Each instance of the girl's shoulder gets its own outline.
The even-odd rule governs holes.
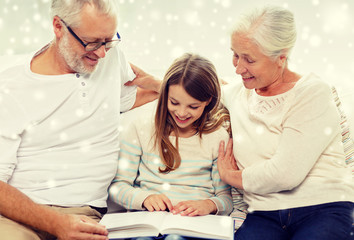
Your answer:
[[[229,138],[230,137],[229,134],[226,129],[222,126],[221,126],[214,131],[209,133],[207,133],[203,134],[202,137],[203,141],[214,142],[220,142],[222,140],[227,141]]]
[[[204,152],[207,153],[211,154],[212,158],[213,159],[217,158],[219,149],[220,142],[223,141],[225,142],[225,146],[228,143],[229,139],[229,135],[225,128],[221,126],[216,130],[212,132],[205,134],[202,135],[201,144],[202,147]]]
[[[149,113],[143,113],[140,111],[131,111],[133,110],[121,114],[120,119],[119,130],[123,135],[126,131],[128,135],[129,134],[133,131],[138,135],[143,134],[147,134],[153,131],[154,125],[154,119],[153,114]]]

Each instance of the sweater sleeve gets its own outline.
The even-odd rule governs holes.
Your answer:
[[[277,150],[271,159],[260,163],[252,165],[244,169],[242,174],[243,184],[245,191],[260,194],[264,194],[294,189],[305,179],[313,167],[326,149],[340,132],[339,117],[332,96],[329,86],[317,83],[306,87],[308,88],[297,92],[297,96],[293,98],[293,102],[287,102],[292,106],[288,111],[283,121],[283,130]]]
[[[212,178],[213,186],[215,190],[215,196],[209,199],[214,202],[217,207],[217,215],[228,215],[232,212],[233,208],[233,206],[231,194],[231,187],[227,184],[222,181],[219,174],[217,167],[217,159],[216,157],[213,161],[212,168],[212,172],[211,174]],[[222,139],[226,142],[228,141],[228,135],[227,138]],[[221,141],[221,138],[219,142],[218,140],[215,146],[218,146],[220,141]],[[227,135],[226,131],[225,132]]]
[[[120,151],[118,161],[118,166],[116,175],[109,189],[109,194],[111,199],[115,202],[119,204],[128,209],[144,210],[142,204],[146,197],[150,195],[151,193],[147,191],[143,191],[140,187],[135,184],[136,178],[138,177],[141,160],[142,153],[141,140],[139,137],[137,128],[134,122],[128,125],[126,129],[123,129],[120,144]]]
[[[248,206],[244,201],[243,198],[243,191],[234,187],[232,187],[232,191],[233,209],[232,213],[229,215],[234,219],[234,223],[235,229],[236,231],[243,223],[247,215],[248,211],[247,212]]]

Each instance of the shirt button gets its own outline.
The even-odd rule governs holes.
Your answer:
[[[85,82],[81,82],[81,85],[84,86],[85,86]]]
[[[86,93],[83,93],[82,96],[85,97],[86,97]]]
[[[79,78],[80,76],[80,74],[78,73],[76,73],[76,77]]]

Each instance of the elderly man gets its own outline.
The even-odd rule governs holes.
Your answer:
[[[107,231],[104,226],[97,223],[106,210],[107,189],[116,172],[118,151],[118,128],[119,114],[156,98],[157,93],[132,86],[125,86],[124,83],[132,81],[135,76],[123,54],[116,46],[120,39],[117,29],[117,15],[113,0],[52,0],[52,11],[53,27],[55,36],[52,42],[21,63],[7,69],[0,74],[0,238],[14,240],[65,239],[107,239]]]

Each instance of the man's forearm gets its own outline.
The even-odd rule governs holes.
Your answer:
[[[15,188],[0,180],[0,213],[4,216],[17,222],[23,223],[41,230],[48,232],[52,234],[56,234],[55,228],[58,224],[62,216],[63,215],[51,209],[41,205],[35,203],[29,198],[24,194]]]

